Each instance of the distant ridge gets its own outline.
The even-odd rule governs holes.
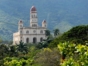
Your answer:
[[[35,5],[38,11],[38,18],[39,18],[38,22],[40,26],[43,19],[44,17],[48,23],[48,27],[51,31],[52,30],[55,28],[59,28],[61,32],[64,32],[68,30],[74,26],[79,25],[88,24],[88,1],[86,0],[85,1],[83,0],[78,1],[78,0],[53,0],[54,1],[48,0],[7,0],[9,1],[5,0],[0,0],[0,36],[5,40],[12,40],[12,36],[13,32],[17,31],[18,23],[18,22],[21,18],[25,23],[26,21],[25,26],[29,26],[26,24],[29,24],[30,8],[33,5]]]

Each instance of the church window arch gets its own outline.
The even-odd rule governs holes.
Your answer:
[[[22,34],[22,31],[19,32]]]
[[[27,29],[26,34],[29,34],[29,31]]]
[[[43,30],[40,30],[41,35],[43,32]]]
[[[35,36],[33,39],[33,43],[36,43],[37,42],[37,38]]]
[[[40,39],[40,42],[44,41],[43,40],[42,36]]]
[[[35,33],[36,33],[36,30],[32,31]]]
[[[29,38],[26,38],[26,43],[29,43]]]

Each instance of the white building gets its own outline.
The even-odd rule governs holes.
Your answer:
[[[40,42],[44,39],[46,39],[45,33],[46,27],[47,25],[45,20],[43,20],[42,25],[42,27],[39,26],[38,23],[37,11],[35,7],[33,5],[30,10],[30,26],[29,27],[25,27],[24,28],[23,23],[21,19],[18,23],[18,32],[14,33],[13,34],[13,44],[19,44],[20,40],[21,41],[25,43],[36,43]]]

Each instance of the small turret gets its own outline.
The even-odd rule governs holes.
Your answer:
[[[44,20],[43,19],[42,26],[43,27],[47,27],[46,21]]]
[[[18,30],[19,32],[22,27],[23,29],[23,23],[21,19],[18,23]]]

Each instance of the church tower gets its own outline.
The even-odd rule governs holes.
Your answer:
[[[38,27],[38,20],[37,15],[37,11],[35,7],[36,6],[32,6],[30,10],[30,27]]]
[[[43,20],[42,25],[42,27],[46,28],[47,26],[47,24],[45,20]]]
[[[20,29],[23,28],[23,23],[21,19],[18,23],[18,31],[22,30]]]

